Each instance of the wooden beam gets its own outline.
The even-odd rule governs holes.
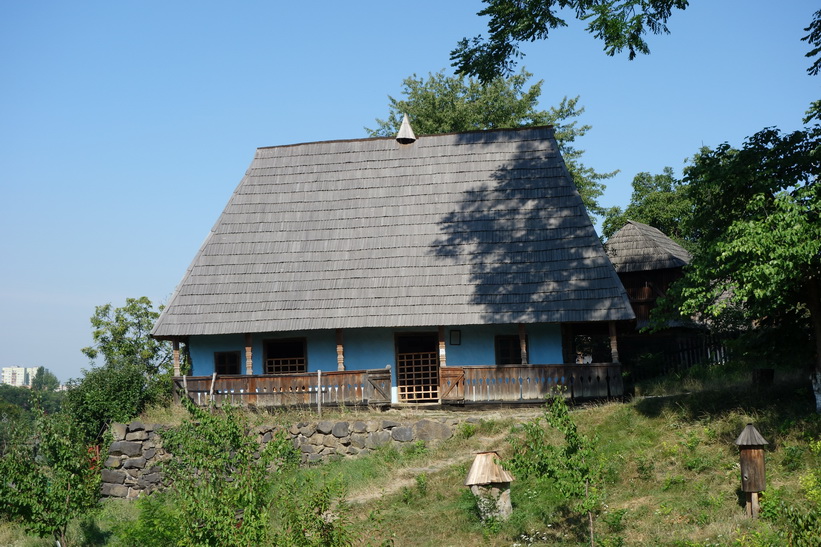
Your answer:
[[[445,326],[438,326],[438,341],[439,363],[440,367],[444,367],[448,365],[446,365],[446,330]]]
[[[337,364],[337,371],[345,371],[344,354],[344,338],[343,329],[336,329],[336,342]]]
[[[620,363],[619,357],[617,340],[617,336],[616,321],[610,321],[609,324],[610,348],[611,348],[611,361],[614,363]]]
[[[529,364],[528,357],[527,332],[525,324],[520,323],[518,326],[518,331],[520,348],[521,356],[521,363],[524,365]]]
[[[175,377],[181,376],[180,365],[180,344],[178,340],[172,340],[173,356],[173,373]]]
[[[252,334],[246,332],[245,337],[245,372],[248,376],[253,374],[253,365]]]

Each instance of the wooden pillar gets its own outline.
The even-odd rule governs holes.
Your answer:
[[[520,347],[521,361],[523,365],[529,364],[528,357],[527,335],[526,326],[520,323],[518,326],[518,331]]]
[[[245,336],[245,372],[248,376],[253,374],[252,336],[249,332]]]
[[[173,376],[177,377],[181,375],[180,366],[180,344],[178,340],[172,340],[173,356]]]
[[[617,336],[616,321],[610,321],[609,324],[610,348],[611,348],[611,361],[614,363],[620,363],[619,357],[617,340]]]
[[[439,360],[440,367],[444,367],[447,366],[446,361],[446,338],[445,340],[446,331],[445,326],[438,326],[438,338]]]
[[[344,340],[343,329],[336,329],[336,342],[337,364],[337,371],[345,371],[344,356]]]

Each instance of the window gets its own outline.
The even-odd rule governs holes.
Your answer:
[[[240,374],[240,351],[236,351],[232,352],[214,352],[214,361],[215,365],[214,370],[218,375]]]
[[[495,339],[496,364],[500,365],[507,364],[521,364],[522,362],[520,339],[518,335],[498,335]]]
[[[306,340],[303,338],[294,338],[290,339],[285,339],[269,340],[265,342],[265,374],[278,374],[301,373],[307,372],[307,363]]]

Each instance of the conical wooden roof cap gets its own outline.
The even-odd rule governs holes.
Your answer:
[[[401,124],[400,129],[396,137],[397,142],[401,144],[410,144],[415,142],[416,138],[408,120],[407,114],[404,114],[403,120]]]
[[[494,483],[508,483],[513,481],[515,478],[498,463],[499,457],[497,453],[493,451],[478,453],[476,456],[465,481],[465,486],[484,485]]]
[[[738,446],[763,446],[769,444],[761,435],[751,422],[744,429],[734,443]]]

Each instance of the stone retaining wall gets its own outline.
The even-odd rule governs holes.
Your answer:
[[[427,419],[406,423],[384,419],[382,420],[301,422],[290,427],[287,432],[302,457],[303,462],[314,463],[340,457],[354,457],[368,453],[382,446],[393,445],[399,448],[418,441],[428,444],[450,439],[461,420],[453,419]],[[144,492],[150,492],[162,487],[161,463],[173,457],[162,449],[161,437],[162,425],[150,425],[135,421],[128,424],[112,424],[113,440],[103,467],[101,493],[103,497],[135,498]],[[254,428],[259,443],[268,443],[281,427],[272,425]],[[469,417],[466,422],[479,421]]]

